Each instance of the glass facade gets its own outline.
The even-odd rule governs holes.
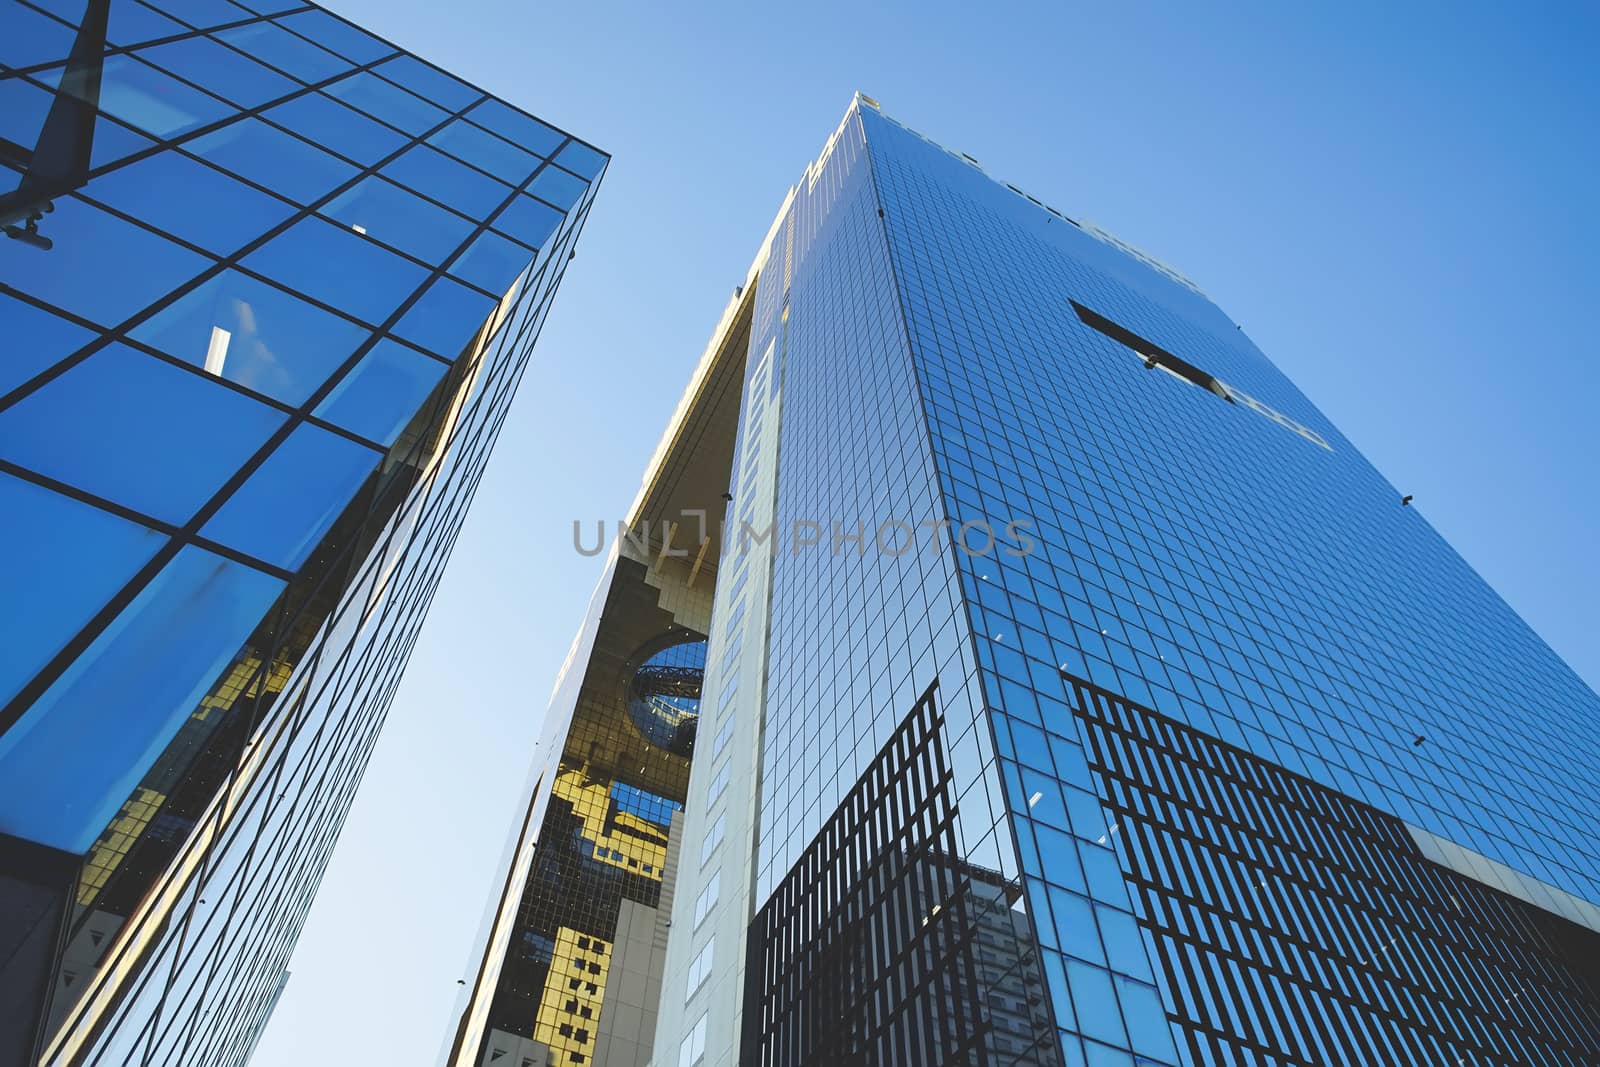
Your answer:
[[[0,321],[7,337],[0,377],[0,631],[0,950],[0,1060],[23,1063],[243,1063],[286,979],[285,964],[446,560],[606,165],[607,155],[310,4],[267,0],[13,0],[0,17]]]

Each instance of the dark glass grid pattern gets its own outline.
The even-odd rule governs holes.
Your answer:
[[[314,6],[197,0],[18,3],[0,17],[0,204],[7,224],[54,245],[47,251],[0,239],[0,310],[19,352],[0,379],[0,477],[16,518],[7,536],[6,605],[35,605],[19,628],[30,632],[0,678],[0,764],[28,770],[0,794],[0,830],[17,842],[24,881],[49,867],[20,845],[30,840],[72,860],[42,895],[70,900],[58,944],[10,957],[6,988],[44,991],[50,1007],[10,1014],[4,1039],[29,1046],[61,1028],[51,1062],[236,1063],[246,1054],[282,984],[284,965],[460,524],[590,204],[606,156]]]

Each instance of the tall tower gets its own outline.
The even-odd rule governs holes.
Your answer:
[[[0,76],[0,333],[0,632],[0,1064],[239,1064],[247,1057],[287,977],[286,963],[462,521],[606,166],[606,154],[311,4],[288,1],[18,3],[0,13],[7,67]]]
[[[1588,1063],[1600,1061],[1600,701],[1191,281],[1153,258],[989,175],[971,158],[928,142],[860,96],[780,210],[742,293],[713,343],[743,367],[735,451],[703,459],[728,479],[691,772],[670,832],[658,934],[665,937],[652,1057],[655,1067],[812,1064]]]

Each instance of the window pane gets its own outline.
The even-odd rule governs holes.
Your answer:
[[[185,143],[185,149],[304,204],[311,203],[352,178],[357,172],[353,166],[324,152],[305,141],[255,118],[247,118]]]
[[[534,251],[491,231],[487,231],[481,234],[450,269],[452,273],[493,293],[503,294],[515,279],[534,259]]]
[[[459,118],[426,139],[429,143],[473,165],[514,185],[520,186],[537,164],[536,159],[507,142]]]
[[[285,418],[280,412],[202,377],[115,344],[80,363],[0,413],[0,457],[170,523],[184,523],[263,443]]]
[[[7,249],[8,255],[0,256],[0,282],[41,298],[65,310],[108,326],[116,325],[158,298],[200,273],[214,261],[71,196],[55,200],[55,209],[40,222],[40,231],[55,243],[50,252],[31,256],[21,246]]]
[[[268,21],[234,28],[216,33],[217,38],[282,71],[308,82],[318,82],[352,69],[348,61]]]
[[[397,336],[415,343],[453,362],[473,340],[478,330],[496,306],[496,301],[447,278],[438,278],[392,329]]]
[[[191,38],[148,47],[137,53],[140,57],[192,83],[246,108],[258,107],[301,88],[296,82],[206,37]]]
[[[387,447],[392,445],[434,390],[447,368],[443,363],[389,338],[383,338],[322,402],[315,412],[317,416]]]
[[[473,229],[472,221],[433,205],[410,192],[377,176],[368,176],[321,209],[322,213],[375,240],[383,242],[434,264],[441,263],[459,247]]]
[[[119,55],[106,58],[103,67],[99,103],[101,110],[159,137],[170,137],[222,119],[235,111],[225,102],[182,83],[131,56]],[[54,86],[60,77],[58,71],[46,80]]]
[[[221,256],[229,254],[286,220],[296,210],[294,206],[239,183],[214,168],[169,150],[157,153],[94,180],[86,191],[94,198]]]
[[[166,12],[198,29],[206,29],[251,17],[251,12],[227,0],[159,0],[159,4]],[[128,0],[114,0],[113,7],[122,6]]]
[[[424,143],[410,148],[383,167],[382,174],[452,208],[477,218],[486,218],[513,193],[509,186],[444,154]]]
[[[0,525],[0,604],[28,606],[26,611],[10,610],[0,613],[0,695],[0,705],[6,704],[142,566],[165,540],[164,535],[58,493],[0,473],[0,513],[7,517]]]
[[[107,36],[108,42],[126,47],[187,32],[187,28],[178,22],[159,13],[144,4],[125,0],[118,0],[110,5]]]
[[[318,308],[274,286],[232,269],[207,281],[133,331],[132,336],[171,355],[288,404],[299,405],[333,374],[369,334],[367,328]]]
[[[552,160],[569,171],[591,180],[598,174],[607,161],[607,157],[589,146],[576,141],[570,141]]]
[[[467,112],[472,121],[496,133],[517,145],[541,156],[547,156],[559,146],[565,138],[564,134],[542,122],[511,107],[500,100],[488,98]]]
[[[265,117],[321,146],[366,166],[370,166],[399,149],[408,140],[404,135],[320,93],[312,93],[280,103],[264,113]]]
[[[379,453],[321,428],[302,423],[263,463],[203,528],[202,535],[287,570],[298,570],[345,508],[381,458]]]
[[[553,166],[548,166],[539,173],[530,184],[529,191],[541,199],[563,209],[569,209],[580,199],[587,187],[587,183],[574,175]]]
[[[377,74],[451,111],[459,111],[480,98],[483,94],[478,90],[430,66],[411,55],[400,54],[374,69]]]
[[[0,136],[31,149],[36,144],[45,119],[54,100],[54,94],[19,78],[0,79]]]
[[[9,8],[5,18],[5,33],[0,36],[0,64],[15,68],[30,67],[41,64],[65,61],[76,36],[74,30],[43,14],[14,3]]]
[[[310,10],[280,17],[275,21],[309,38],[358,64],[368,64],[394,52],[393,49],[360,30],[320,10]]]
[[[281,581],[191,546],[183,549],[0,741],[0,778],[8,787],[0,792],[0,831],[74,853],[86,852],[134,788],[284,588]]]
[[[563,213],[548,205],[524,195],[516,198],[492,223],[493,227],[532,247],[542,247],[564,218]]]
[[[370,323],[382,323],[427,278],[425,269],[344,228],[318,218],[306,218],[244,258],[244,265]]]
[[[409,92],[379,78],[372,73],[363,71],[333,83],[325,89],[329,94],[381,120],[415,135],[420,134],[443,121],[447,116],[446,112]]]
[[[0,362],[0,397],[86,344],[95,334],[55,315],[0,292],[0,322],[5,322],[5,342]]]

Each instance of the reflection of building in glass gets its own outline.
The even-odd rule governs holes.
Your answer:
[[[0,994],[0,1062],[234,1064],[248,1056],[281,990],[291,949],[478,479],[606,165],[605,154],[309,4],[197,5],[91,0],[76,5],[14,2],[0,16],[8,66],[0,77],[0,314],[7,356],[0,370],[0,622],[8,651],[0,670]]]

